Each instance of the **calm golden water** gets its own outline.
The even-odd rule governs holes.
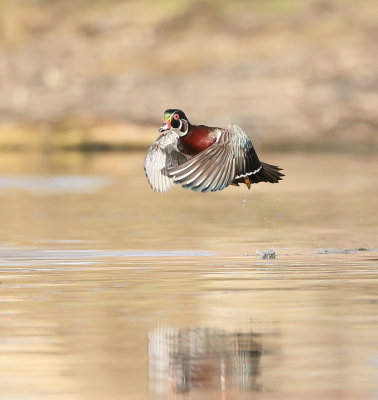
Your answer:
[[[88,155],[76,153],[51,154],[3,154],[0,161],[0,372],[0,400],[153,399],[378,399],[378,298],[377,187],[378,165],[372,155],[308,154],[269,154],[261,159],[285,167],[286,179],[278,185],[258,184],[250,192],[243,188],[230,188],[215,194],[194,193],[177,188],[161,196],[151,192],[143,175],[143,155],[131,153]],[[262,255],[270,248],[276,259],[264,259]]]

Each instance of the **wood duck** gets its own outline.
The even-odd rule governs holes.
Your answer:
[[[231,125],[226,129],[201,125],[192,125],[189,121],[184,112],[178,109],[169,109],[164,112],[163,124],[158,130],[162,133],[148,150],[145,158],[144,167],[147,178],[153,190],[161,193],[167,191],[175,184],[179,184],[184,188],[202,192],[212,192],[222,190],[228,186],[243,183],[250,189],[251,184],[262,182],[278,183],[282,178],[281,168],[260,161],[255,151],[251,140],[239,126]]]

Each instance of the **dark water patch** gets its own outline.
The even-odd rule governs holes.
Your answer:
[[[317,252],[319,254],[351,254],[361,252],[366,252],[371,251],[369,252],[374,252],[378,251],[378,249],[373,248],[367,249],[369,248],[363,248],[347,249],[327,248],[323,249],[318,249]]]

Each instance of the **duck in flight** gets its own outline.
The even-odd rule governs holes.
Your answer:
[[[192,125],[189,121],[184,112],[178,109],[169,109],[164,112],[163,124],[158,131],[162,133],[149,149],[145,157],[144,167],[147,178],[153,190],[162,193],[168,190],[175,184],[179,184],[184,188],[202,192],[212,192],[222,190],[230,185],[245,184],[249,190],[252,184],[262,182],[278,183],[284,175],[280,172],[281,168],[260,161],[253,146],[252,141],[238,125],[231,125],[226,129],[201,125]]]

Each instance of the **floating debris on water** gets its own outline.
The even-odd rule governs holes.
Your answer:
[[[273,249],[259,250],[258,248],[257,253],[261,258],[262,259],[276,259],[276,253]]]
[[[318,249],[317,252],[319,254],[347,254],[359,252],[364,251],[375,251],[375,249],[360,248],[352,249],[343,249],[329,248],[325,248],[323,249]]]

